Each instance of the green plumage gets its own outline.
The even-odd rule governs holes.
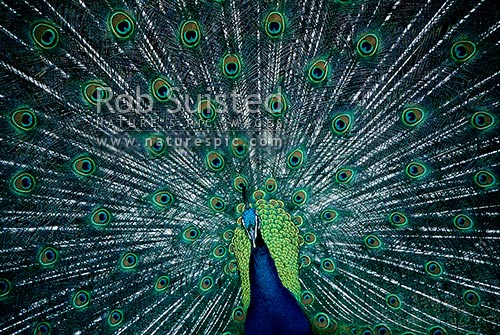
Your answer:
[[[254,193],[254,200],[256,200],[257,212],[262,222],[262,227],[261,231],[262,237],[267,246],[274,261],[281,281],[286,288],[298,299],[300,295],[300,286],[298,274],[299,268],[298,258],[299,244],[299,239],[298,230],[295,226],[290,215],[283,209],[284,203],[275,199],[265,200],[267,196],[264,191],[259,190]],[[238,226],[234,231],[234,236],[230,247],[234,253],[239,271],[242,290],[242,305],[246,310],[250,302],[250,286],[249,269],[251,246],[248,236],[244,228]]]
[[[262,222],[262,234],[283,284],[292,292],[317,334],[500,334],[500,205],[499,196],[500,6],[494,1],[377,1],[373,0],[263,1],[108,1],[8,0],[0,2],[0,334],[242,334],[250,295],[249,260],[252,247],[241,221],[245,189]]]

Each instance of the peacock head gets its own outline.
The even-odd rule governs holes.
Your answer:
[[[258,232],[260,228],[260,222],[259,218],[255,209],[251,207],[247,207],[243,212],[242,214],[242,218],[243,226],[245,229],[251,241],[254,248],[256,247],[256,243]]]

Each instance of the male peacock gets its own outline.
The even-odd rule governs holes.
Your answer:
[[[0,334],[239,334],[307,334],[500,334],[500,130],[500,8],[497,0],[387,1],[376,0],[246,1],[224,0],[173,1],[1,0],[0,43],[1,151]]]

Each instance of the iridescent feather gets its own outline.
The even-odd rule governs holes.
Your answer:
[[[242,334],[252,299],[252,245],[241,216],[251,203],[260,221],[262,236],[280,282],[316,334],[484,334],[500,335],[500,131],[500,7],[496,0],[403,1],[353,0],[271,1],[202,0],[112,0],[108,1],[0,0],[0,235],[0,334]],[[278,332],[291,326],[277,322]]]

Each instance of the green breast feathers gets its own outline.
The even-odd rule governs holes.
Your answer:
[[[297,228],[294,224],[291,216],[284,208],[284,203],[280,200],[271,199],[269,200],[259,199],[256,203],[256,210],[261,221],[261,231],[262,237],[268,248],[274,261],[281,281],[286,288],[299,300],[300,296],[299,267],[298,259],[299,253],[299,232]],[[242,294],[242,305],[246,310],[250,303],[250,287],[249,268],[251,248],[251,243],[245,230],[241,224],[241,217],[238,220],[238,226],[235,230],[230,248],[234,253],[237,263],[241,282]]]

